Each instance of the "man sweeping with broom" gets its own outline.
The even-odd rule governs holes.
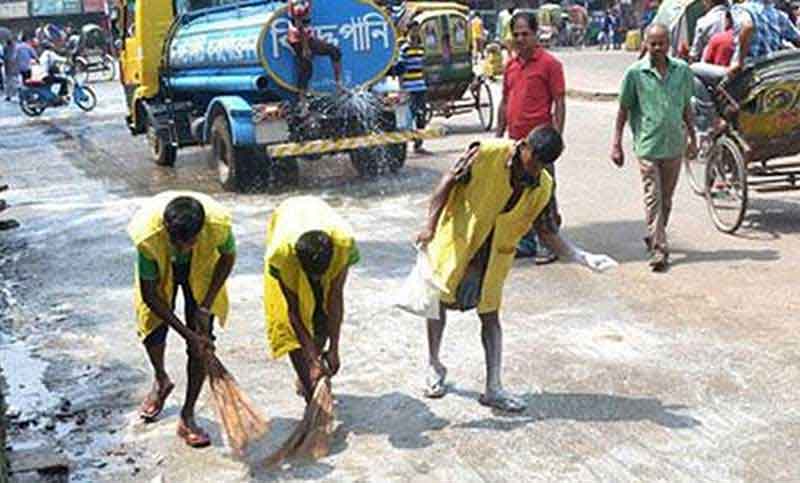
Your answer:
[[[167,398],[174,387],[163,366],[168,330],[172,329],[186,341],[188,358],[186,395],[176,433],[191,447],[209,446],[210,441],[206,432],[195,423],[194,408],[206,376],[206,361],[213,348],[212,326],[215,315],[224,326],[228,311],[228,299],[224,284],[235,263],[235,242],[232,231],[232,219],[228,210],[208,196],[192,192],[165,192],[154,197],[135,215],[127,230],[137,250],[136,276],[134,290],[139,335],[146,349],[155,373],[155,381],[152,389],[141,406],[140,415],[147,422],[154,421],[161,412]],[[174,313],[176,296],[179,286],[183,294],[185,311],[183,322]]]
[[[350,266],[358,262],[359,255],[350,226],[323,200],[308,196],[286,199],[274,212],[268,224],[267,232],[264,281],[264,294],[267,336],[273,357],[278,358],[288,354],[298,377],[298,391],[310,403],[318,381],[325,375],[334,376],[340,368],[339,345],[343,314],[343,291]]]

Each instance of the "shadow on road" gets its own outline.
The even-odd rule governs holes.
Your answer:
[[[564,227],[563,231],[567,237],[588,251],[595,253],[606,253],[621,264],[625,263],[646,261],[648,256],[643,239],[645,229],[643,221],[625,220],[620,221],[593,223],[577,226]],[[740,261],[747,260],[761,262],[776,261],[780,259],[780,254],[777,250],[769,249],[759,249],[749,250],[745,249],[699,250],[687,248],[673,244],[670,250],[672,264],[676,265],[709,262]],[[613,234],[614,238],[607,237],[606,234]]]
[[[348,439],[350,435],[386,435],[391,446],[398,449],[417,449],[429,447],[434,443],[425,433],[444,429],[450,422],[435,415],[424,402],[399,392],[393,392],[375,397],[344,394],[336,394],[336,419],[339,423],[331,442],[330,454],[335,455],[346,451],[348,447]],[[289,460],[278,468],[265,468],[262,462],[271,451],[256,448],[247,459],[250,469],[250,476],[260,481],[269,481],[293,479],[317,479],[325,477],[335,468],[330,465],[319,461],[299,460]],[[275,450],[292,431],[299,420],[278,418],[271,420],[272,430],[268,437],[270,450]]]
[[[774,199],[755,198],[750,200],[748,209],[743,226],[735,235],[744,238],[753,238],[753,232],[767,234],[770,239],[779,239],[783,235],[795,234],[800,232],[800,203]]]
[[[518,416],[494,410],[493,414],[500,418],[485,418],[453,426],[456,427],[474,429],[491,429],[505,431],[515,430],[526,425],[545,420],[566,420],[586,422],[616,422],[649,421],[664,427],[676,429],[684,429],[702,425],[697,419],[676,413],[687,407],[680,405],[664,405],[660,400],[652,398],[641,398],[600,394],[568,393],[530,393],[523,396],[528,405],[526,411]],[[452,394],[477,401],[480,396],[477,392],[457,389],[452,389]]]

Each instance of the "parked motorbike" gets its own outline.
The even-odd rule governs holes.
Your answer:
[[[72,74],[68,78],[68,93],[64,102],[54,91],[53,86],[39,80],[29,80],[25,82],[19,93],[21,111],[28,116],[33,117],[40,116],[46,109],[66,106],[73,101],[82,111],[89,112],[95,108],[97,101],[95,92],[89,87],[76,80]]]

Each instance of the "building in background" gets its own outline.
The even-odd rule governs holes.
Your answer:
[[[91,23],[99,25],[109,31],[109,7],[106,0],[0,0],[0,26],[8,28],[14,32],[21,32],[32,33],[38,26],[49,23],[61,26],[72,25],[77,29],[86,24]]]

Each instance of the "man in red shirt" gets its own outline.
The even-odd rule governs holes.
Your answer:
[[[563,66],[558,60],[538,44],[537,35],[538,26],[536,16],[520,10],[512,18],[511,23],[513,47],[516,54],[505,64],[502,99],[498,111],[498,120],[497,137],[503,137],[506,131],[513,140],[525,139],[532,130],[542,125],[551,124],[562,136],[565,119],[565,86]],[[522,240],[518,246],[517,257],[537,257],[537,263],[548,263],[557,259],[552,251],[538,244],[535,231],[532,229]],[[557,228],[561,223],[554,196],[546,214],[549,221],[541,226]],[[555,181],[555,172],[550,173]]]
[[[727,12],[725,30],[717,33],[712,36],[707,47],[703,55],[703,62],[721,66],[729,66],[731,60],[735,50],[733,23],[730,12]]]

